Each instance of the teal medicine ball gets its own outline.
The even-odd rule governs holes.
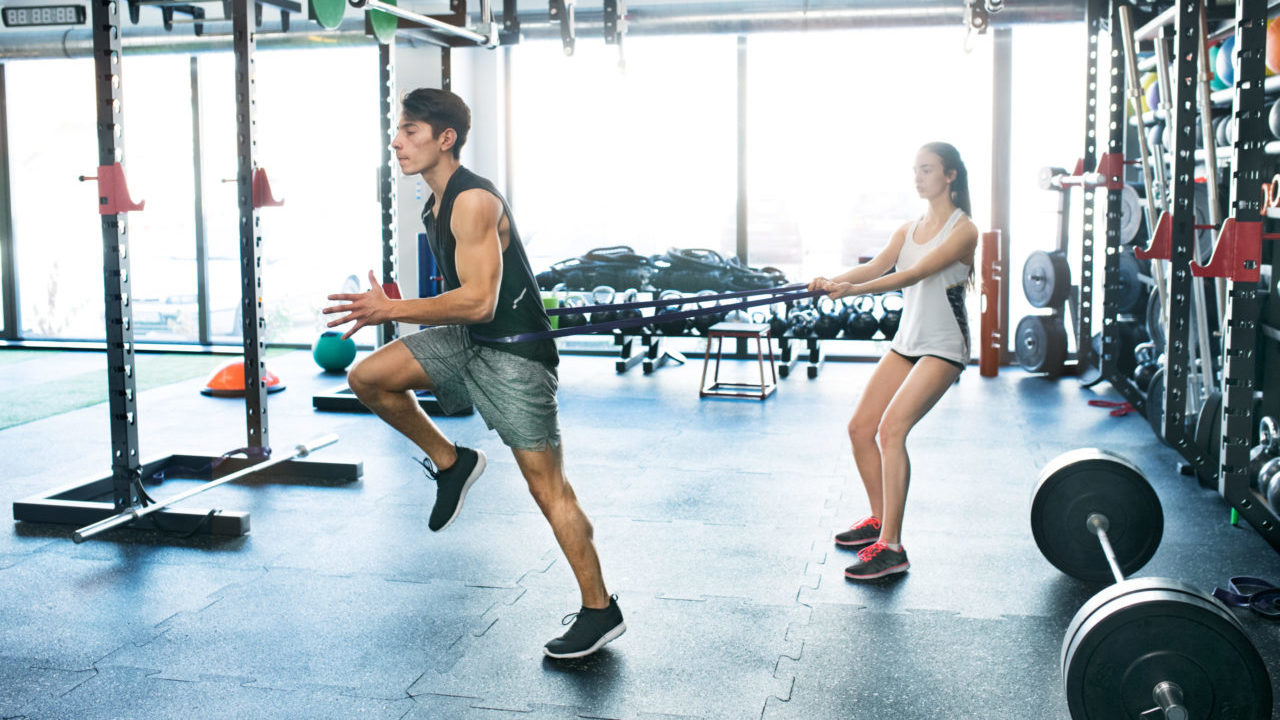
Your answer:
[[[1235,35],[1230,35],[1221,43],[1220,50],[1217,56],[1214,69],[1217,76],[1226,86],[1231,86],[1234,82],[1234,73],[1237,62],[1234,51]]]
[[[313,346],[313,357],[318,365],[328,372],[342,372],[353,362],[357,353],[356,344],[352,338],[342,339],[342,332],[327,331],[322,333]]]

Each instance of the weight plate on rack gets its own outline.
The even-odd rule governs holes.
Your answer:
[[[1167,444],[1164,433],[1164,409],[1166,390],[1166,370],[1162,365],[1154,373],[1146,390],[1145,408],[1147,419],[1156,437]]]
[[[1090,346],[1092,350],[1090,357],[1081,359],[1077,374],[1078,381],[1082,387],[1092,387],[1103,380],[1101,367],[1103,349],[1102,344],[1103,340],[1102,332],[1094,333]]]
[[[1207,459],[1206,464],[1197,469],[1197,481],[1203,487],[1217,489],[1219,464],[1221,449],[1220,445],[1223,413],[1223,399],[1221,393],[1215,390],[1209,393],[1197,414],[1194,429],[1193,440],[1201,455]]]
[[[1159,498],[1136,465],[1119,456],[1099,449],[1079,449],[1062,454],[1047,464],[1034,491],[1031,512],[1031,525],[1036,544],[1049,562],[1068,575],[1084,580],[1098,582],[1111,581],[1113,577],[1097,536],[1089,529],[1088,519],[1094,512],[1108,518],[1107,534],[1122,572],[1127,575],[1142,567],[1154,554],[1162,537],[1163,517]]]
[[[1070,270],[1065,255],[1059,252],[1036,251],[1029,255],[1024,265],[1022,279],[1025,296],[1032,306],[1038,308],[1057,308],[1066,300],[1070,285]]]
[[[1118,270],[1114,289],[1117,312],[1121,314],[1137,313],[1142,306],[1147,294],[1146,285],[1142,282],[1140,264],[1130,248],[1123,248],[1118,258]]]
[[[1137,237],[1142,224],[1143,216],[1142,201],[1137,192],[1131,185],[1125,185],[1121,191],[1121,200],[1120,205],[1121,215],[1120,232],[1121,242],[1126,245],[1133,244]]]
[[[1153,287],[1148,296],[1145,322],[1148,335],[1155,346],[1155,351],[1157,356],[1163,353],[1166,339],[1163,323],[1161,317],[1161,309],[1158,289]]]
[[[1018,324],[1015,334],[1015,351],[1019,364],[1029,372],[1046,373],[1055,377],[1061,373],[1065,362],[1067,337],[1063,319],[1061,315],[1033,315],[1024,317]]]

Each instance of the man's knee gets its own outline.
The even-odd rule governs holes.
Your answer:
[[[356,363],[347,374],[348,386],[357,397],[364,398],[373,394],[378,388],[378,381],[377,374],[369,368],[365,359]]]

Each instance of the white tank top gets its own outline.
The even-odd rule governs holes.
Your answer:
[[[959,260],[903,290],[904,305],[899,329],[890,347],[901,354],[914,357],[931,355],[965,364],[970,360],[970,341],[965,303],[970,266]],[[962,210],[956,209],[935,237],[919,243],[914,236],[919,220],[911,223],[896,263],[897,271],[907,270],[944,241],[964,214]]]

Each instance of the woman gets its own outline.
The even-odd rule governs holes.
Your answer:
[[[929,203],[922,218],[903,225],[893,235],[886,248],[872,260],[831,279],[815,277],[808,289],[826,291],[833,299],[902,289],[904,302],[900,326],[889,351],[879,361],[848,426],[855,461],[869,499],[871,514],[834,538],[837,546],[849,548],[861,547],[857,562],[845,569],[847,579],[866,580],[906,571],[910,565],[900,537],[911,470],[905,443],[907,435],[956,380],[969,360],[970,346],[965,303],[966,289],[971,285],[978,230],[969,217],[970,205],[966,168],[956,149],[948,143],[934,142],[920,148],[914,170],[917,193]]]

